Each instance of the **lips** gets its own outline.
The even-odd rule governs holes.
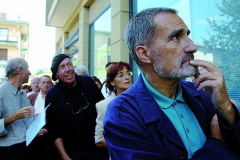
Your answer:
[[[190,60],[193,60],[193,58],[189,58],[189,56],[187,59],[183,60],[182,64],[186,62],[188,62],[188,64]]]
[[[189,53],[186,53],[185,56],[182,57],[181,65],[185,64],[183,63],[188,63],[188,65],[190,60],[194,60],[194,55]]]
[[[71,79],[73,76],[72,72],[71,74],[69,74],[65,75],[66,78]]]
[[[126,82],[123,84],[130,84],[130,82]]]

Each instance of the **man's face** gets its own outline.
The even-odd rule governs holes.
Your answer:
[[[52,82],[51,78],[47,77],[42,77],[40,81],[40,82],[39,86],[42,92],[47,92],[52,86]]]
[[[174,14],[165,13],[163,14],[159,14],[155,16],[153,20],[157,25],[157,35],[151,47],[152,58],[151,58],[153,65],[154,70],[162,77],[169,78],[184,78],[195,75],[198,71],[196,67],[190,65],[189,61],[194,59],[193,53],[197,51],[196,47],[188,36],[190,32],[184,22],[178,16]]]
[[[75,71],[73,66],[72,63],[69,58],[65,58],[59,65],[57,73],[58,74],[58,78],[63,82],[71,86],[71,85],[75,85],[76,81],[75,83]]]
[[[23,78],[22,83],[28,83],[29,77],[30,74],[31,76],[31,72],[28,70],[28,66],[27,69],[22,69],[23,74],[22,78],[22,80]]]
[[[40,91],[39,85],[40,79],[41,78],[36,77],[32,79],[31,82],[31,87],[34,92],[36,92]]]

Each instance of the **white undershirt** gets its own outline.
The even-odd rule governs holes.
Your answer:
[[[42,98],[41,92],[40,92],[37,97],[35,101],[34,107],[35,111],[35,115],[38,116],[44,109],[45,102],[45,98]]]

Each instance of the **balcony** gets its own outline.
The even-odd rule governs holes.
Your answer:
[[[0,45],[3,46],[11,46],[18,47],[18,36],[12,36],[0,35]]]

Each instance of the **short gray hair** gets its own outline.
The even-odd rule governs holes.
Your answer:
[[[155,31],[156,26],[153,20],[154,16],[161,13],[170,13],[177,14],[177,12],[175,9],[167,8],[150,8],[144,10],[140,12],[134,17],[129,21],[125,29],[124,37],[130,53],[132,57],[135,61],[141,70],[142,68],[141,64],[135,52],[136,47],[140,45],[144,45],[145,46],[150,47],[152,43],[156,36],[156,29]]]
[[[12,58],[8,60],[5,68],[6,76],[7,77],[9,78],[11,76],[19,74],[17,73],[17,69],[20,67],[26,70],[29,67],[27,62],[22,58]]]
[[[75,68],[75,73],[83,72],[85,76],[86,75],[89,76],[89,72],[87,68],[85,66],[81,65],[80,65],[76,67]]]

